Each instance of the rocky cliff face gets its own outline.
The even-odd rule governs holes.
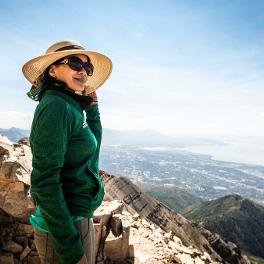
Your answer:
[[[217,235],[213,234],[196,223],[187,220],[181,215],[174,212],[156,200],[146,195],[136,186],[126,179],[118,178],[101,171],[101,176],[105,184],[106,193],[105,202],[96,210],[94,218],[94,225],[96,233],[96,243],[97,263],[183,263],[187,264],[208,263],[250,263],[247,259],[241,255],[240,251],[234,244],[225,242]],[[35,206],[30,196],[29,190],[30,186],[31,158],[31,152],[26,139],[14,144],[6,138],[0,137],[0,263],[6,264],[17,263],[40,263],[34,242],[33,228],[28,221],[28,216],[35,211]]]

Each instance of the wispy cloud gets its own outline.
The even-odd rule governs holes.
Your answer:
[[[122,65],[113,76],[110,85],[102,89],[99,93],[102,98],[103,114],[105,114],[105,122],[113,127],[117,126],[120,130],[123,124],[125,127],[144,128],[148,127],[166,131],[193,134],[224,134],[261,135],[264,131],[264,125],[261,121],[264,108],[262,101],[264,95],[264,91],[258,88],[264,85],[264,80],[260,79],[253,82],[248,81],[244,83],[241,78],[229,78],[221,73],[196,69],[187,69],[160,67],[139,67],[133,68],[128,65]],[[249,77],[245,76],[245,81]]]

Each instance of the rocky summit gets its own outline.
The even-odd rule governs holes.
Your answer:
[[[102,171],[100,173],[105,185],[106,194],[104,201],[94,214],[94,225],[96,233],[96,247],[97,263],[154,263],[208,264],[213,263],[247,264],[251,263],[246,257],[241,255],[240,249],[234,244],[223,240],[220,236],[205,229],[196,222],[188,220],[181,215],[173,211],[157,200],[147,195],[138,187],[125,178],[119,178]],[[28,140],[24,139],[15,144],[4,137],[0,137],[0,264],[26,263],[31,264],[40,263],[34,242],[33,227],[29,224],[28,216],[35,211],[35,205],[30,195],[30,174],[32,169],[31,164],[32,157]]]

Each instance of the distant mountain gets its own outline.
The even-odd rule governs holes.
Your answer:
[[[227,144],[221,141],[208,138],[190,137],[181,136],[176,137],[167,135],[154,130],[150,130],[126,131],[121,131],[104,128],[103,131],[103,145],[122,145],[129,146],[152,147],[182,148],[190,146],[199,145],[225,145]],[[30,130],[26,130],[18,128],[13,127],[8,129],[4,129],[0,128],[0,134],[1,134],[7,137],[12,141],[16,142],[20,139],[24,137],[29,137]]]
[[[144,192],[157,199],[177,212],[181,213],[185,211],[188,207],[192,206],[196,206],[202,203],[204,200],[192,194],[191,194],[185,190],[174,186],[168,186],[154,185],[144,184],[140,186]]]
[[[12,127],[13,128],[5,129],[0,128],[0,134],[7,137],[9,139],[14,142],[16,142],[22,138],[25,137],[29,137],[30,131],[31,130],[26,130],[18,128]]]
[[[193,207],[183,214],[186,218],[201,221],[206,228],[214,232],[218,233],[224,238],[235,243],[245,250],[253,255],[264,258],[264,207],[261,206],[248,199],[245,199],[238,195],[230,195],[211,201],[202,203]]]
[[[227,144],[221,141],[209,138],[205,138],[186,136],[170,136],[159,132],[154,130],[149,130],[127,131],[120,131],[104,128],[103,133],[103,144],[110,145],[123,145],[130,146],[153,147],[160,147],[177,148],[181,148],[189,146],[200,145],[218,145],[223,146]]]

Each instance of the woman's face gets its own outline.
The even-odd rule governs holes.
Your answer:
[[[80,71],[78,71],[72,70],[69,66],[68,64],[56,64],[58,65],[53,65],[50,67],[49,74],[57,80],[62,81],[71,89],[75,91],[83,91],[85,87],[88,77],[87,73],[83,67]],[[82,54],[77,54],[72,56],[80,58],[83,62],[87,62],[88,60],[87,56],[86,56]]]

